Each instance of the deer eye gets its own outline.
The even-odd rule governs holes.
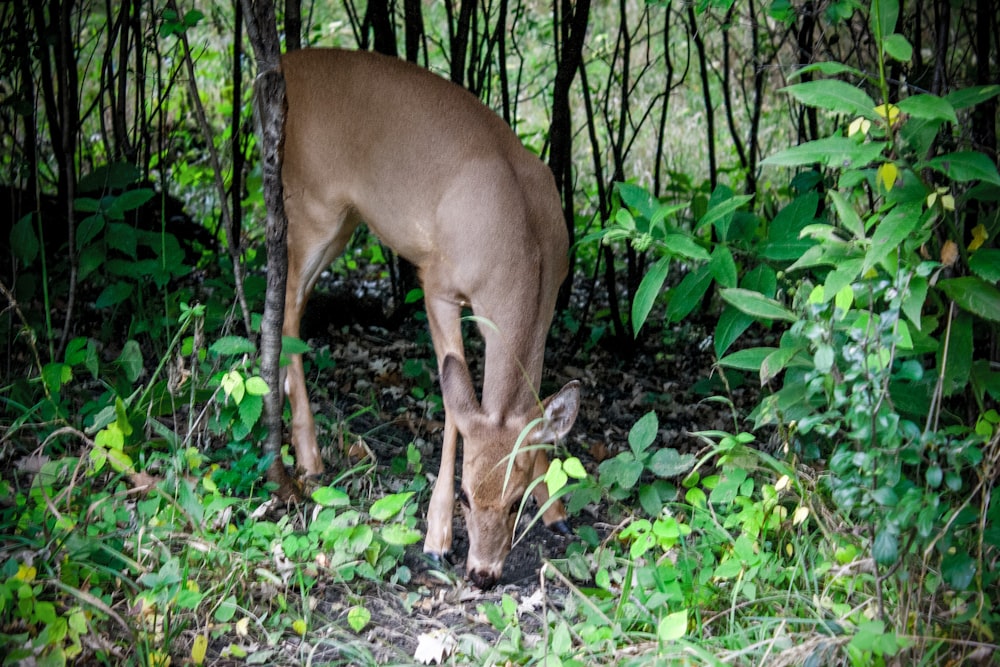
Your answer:
[[[460,488],[459,493],[459,500],[462,505],[466,508],[470,508],[470,504],[469,499],[464,489],[465,488]]]
[[[509,511],[509,515],[515,515],[518,511],[520,507],[520,500],[515,500],[511,505]]]

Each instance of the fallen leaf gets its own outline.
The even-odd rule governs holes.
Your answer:
[[[413,657],[422,664],[441,664],[455,649],[457,642],[448,630],[442,628],[426,633],[421,633],[418,637],[418,644]]]

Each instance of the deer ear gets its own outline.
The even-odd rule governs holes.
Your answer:
[[[546,399],[543,403],[544,409],[542,417],[543,423],[536,428],[532,435],[532,440],[537,443],[546,442],[550,443],[560,439],[568,433],[576,419],[580,403],[580,381],[573,381],[568,383],[555,394]]]
[[[447,414],[453,418],[460,431],[465,432],[465,426],[469,424],[471,418],[481,416],[482,408],[477,398],[467,366],[461,358],[448,353],[441,364],[440,379],[443,400]]]

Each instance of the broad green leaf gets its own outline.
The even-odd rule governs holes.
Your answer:
[[[829,137],[798,145],[772,155],[761,161],[761,166],[777,166],[794,167],[818,163],[830,168],[838,169],[859,168],[869,164],[881,156],[886,144],[880,142],[860,143],[853,138],[843,137]]]
[[[913,48],[909,41],[902,35],[898,33],[892,33],[884,40],[883,45],[886,53],[895,60],[904,63],[908,63],[912,58]]]
[[[807,65],[796,70],[789,75],[789,80],[794,80],[807,73],[819,72],[819,73],[829,77],[833,77],[842,74],[849,74],[853,77],[860,79],[864,78],[866,74],[855,68],[839,62],[820,62]]]
[[[696,461],[695,457],[690,454],[680,454],[676,449],[670,448],[665,448],[656,451],[649,461],[648,466],[649,470],[659,477],[666,478],[676,477],[685,474],[692,469]]]
[[[958,551],[954,553],[948,553],[941,560],[941,572],[942,576],[949,586],[956,591],[963,591],[969,588],[975,578],[977,567],[976,561],[968,552]]]
[[[371,619],[371,614],[369,610],[363,606],[358,605],[351,608],[348,612],[348,623],[355,633],[360,633],[363,628],[368,624]]]
[[[754,291],[741,288],[720,289],[720,295],[724,300],[743,312],[759,319],[768,320],[783,320],[793,322],[798,319],[796,315],[779,302]]]
[[[383,541],[392,546],[406,546],[414,544],[420,540],[422,535],[418,530],[408,527],[401,523],[391,523],[382,527],[379,533]]]
[[[955,303],[968,312],[991,321],[1000,322],[1000,290],[976,276],[964,276],[966,277],[950,278],[939,281],[938,285]]]
[[[954,108],[946,99],[931,94],[918,94],[903,99],[897,105],[901,112],[916,118],[945,121],[957,124],[958,120]]]
[[[898,531],[887,527],[883,527],[876,534],[872,549],[873,556],[878,564],[885,566],[895,563],[898,555]]]
[[[778,349],[773,347],[754,347],[737,351],[720,359],[718,363],[722,366],[733,368],[740,370],[759,371],[764,360],[770,354]]]
[[[294,354],[303,354],[309,352],[311,349],[307,343],[298,338],[289,336],[282,336],[282,344],[281,353],[285,355]]]
[[[910,281],[909,286],[909,290],[902,303],[901,308],[904,314],[915,327],[919,330],[922,325],[922,320],[921,316],[923,307],[928,291],[928,282],[927,278],[920,276],[913,276]]]
[[[670,290],[666,313],[667,322],[678,322],[689,314],[698,306],[712,282],[712,276],[711,271],[707,264],[703,264],[688,273],[677,287]]]
[[[383,522],[387,521],[400,512],[414,494],[413,492],[403,492],[389,495],[379,499],[374,502],[369,510],[369,514],[374,520]]]
[[[630,208],[635,210],[649,221],[658,206],[658,202],[646,189],[631,183],[623,182],[618,182],[615,186],[618,193],[623,203]]]
[[[81,220],[77,226],[76,235],[76,249],[79,251],[88,246],[99,233],[104,229],[106,222],[105,216],[98,214],[94,214]]]
[[[861,116],[875,121],[879,118],[874,110],[875,103],[869,95],[859,88],[837,79],[811,81],[797,84],[784,88],[779,91],[790,94],[805,105],[815,107],[850,116]]]
[[[660,621],[657,628],[657,637],[660,642],[670,642],[680,639],[687,633],[688,621],[688,612],[686,609],[681,611],[669,614]]]
[[[716,357],[721,357],[735,341],[755,321],[752,317],[732,306],[727,304],[720,313],[713,336]]]
[[[141,349],[137,341],[133,340],[128,340],[125,344],[117,360],[120,367],[124,372],[129,382],[133,383],[137,380],[143,369],[143,361]]]
[[[246,338],[242,336],[226,336],[216,340],[209,348],[211,354],[232,356],[256,353],[256,348],[254,344]]]
[[[40,247],[35,228],[32,214],[27,214],[11,227],[9,239],[11,249],[24,267],[30,266],[38,256]]]
[[[786,269],[787,272],[818,266],[839,266],[848,261],[863,257],[855,244],[830,240],[821,244],[811,247],[799,259]]]
[[[950,333],[947,340],[947,356],[943,355],[940,349],[937,355],[939,374],[943,362],[945,365],[943,371],[942,391],[945,396],[951,396],[963,390],[968,384],[972,369],[973,357],[973,318],[969,313],[959,311],[951,322]]]
[[[834,190],[830,190],[829,195],[834,204],[838,217],[843,228],[852,234],[857,239],[861,239],[865,237],[865,226],[859,215],[855,209],[840,192]]]
[[[944,98],[957,110],[964,109],[972,107],[1000,95],[1000,84],[991,84],[987,85],[974,86],[958,90],[948,94]]]
[[[638,420],[631,428],[628,437],[630,448],[637,458],[653,443],[656,438],[658,430],[658,419],[655,411],[651,410]]]
[[[620,454],[614,458],[603,461],[599,466],[600,484],[607,488],[617,486],[623,489],[630,489],[634,487],[642,473],[644,468],[642,463],[635,460],[630,451]]]
[[[877,225],[871,241],[871,246],[866,254],[861,274],[877,265],[888,256],[890,252],[898,249],[902,244],[922,223],[922,202],[905,205],[900,205],[891,210]]]
[[[632,318],[634,335],[638,335],[655,302],[661,290],[669,269],[671,261],[669,255],[660,258],[646,274],[643,278],[637,290],[632,306]]]
[[[549,496],[553,496],[567,484],[569,477],[563,469],[563,462],[559,459],[555,459],[550,462],[549,468],[544,476],[544,482],[546,485]]]
[[[716,248],[709,263],[709,267],[716,282],[722,287],[737,287],[737,269],[731,252],[726,246],[720,244]]]
[[[246,394],[238,403],[238,412],[241,421],[248,431],[259,421],[263,411],[263,398],[259,395],[254,395]]]
[[[262,396],[268,394],[270,390],[266,382],[259,376],[252,376],[246,380],[246,389],[248,394],[253,395]]]
[[[899,13],[899,0],[873,0],[870,5],[869,12],[870,27],[873,34],[879,39],[883,40],[890,35],[894,33]]]
[[[699,261],[706,261],[710,259],[710,255],[707,250],[694,239],[686,234],[674,233],[669,233],[662,239],[661,243],[670,253],[694,260]]]
[[[698,221],[695,227],[696,232],[710,225],[716,224],[720,221],[732,215],[734,212],[753,199],[753,195],[741,195],[727,198],[717,204],[712,205]]]
[[[1000,185],[1000,175],[995,164],[985,154],[974,151],[960,151],[936,157],[928,161],[929,166],[956,181],[963,182],[981,180],[996,185]]]
[[[759,373],[760,381],[762,386],[768,383],[789,366],[790,362],[803,350],[797,347],[781,347],[774,350],[764,358],[759,368]]]
[[[120,219],[125,212],[139,208],[150,200],[155,194],[154,190],[147,188],[139,188],[141,189],[128,190],[115,197],[109,208],[109,216],[115,219]]]
[[[567,457],[563,462],[563,469],[569,477],[576,479],[584,479],[587,477],[587,473],[580,460],[576,457]]]
[[[969,266],[970,270],[985,281],[993,283],[1000,281],[1000,250],[989,248],[981,248],[973,253],[969,259]]]
[[[314,502],[325,507],[347,506],[351,503],[349,497],[345,492],[330,486],[327,486],[318,488],[312,492],[311,496]]]

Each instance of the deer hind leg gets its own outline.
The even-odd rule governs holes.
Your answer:
[[[286,203],[288,218],[288,270],[282,336],[299,337],[300,323],[309,296],[319,276],[335,257],[341,253],[358,223],[357,219],[347,210],[342,211],[331,219],[308,215],[305,203],[300,199],[289,198]],[[284,375],[284,388],[289,400],[292,415],[291,439],[295,452],[297,470],[304,475],[320,475],[324,469],[318,446],[314,420],[305,383],[302,355],[289,355],[289,362]]]
[[[452,544],[452,522],[454,507],[454,485],[457,450],[458,428],[454,416],[446,412],[440,467],[433,489],[427,513],[427,531],[423,551],[437,558],[449,554]],[[427,315],[439,368],[446,356],[450,353],[465,362],[460,323],[461,307],[456,303],[451,303],[428,292],[425,301]]]

